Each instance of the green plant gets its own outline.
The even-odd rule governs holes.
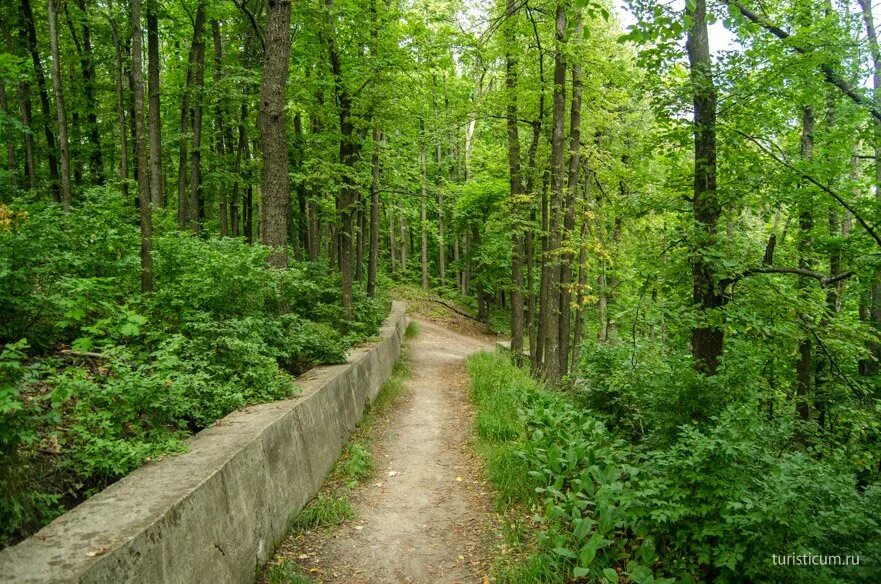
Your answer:
[[[272,565],[269,571],[268,580],[268,584],[310,584],[315,581],[307,575],[302,573],[300,568],[294,560],[284,559],[280,562]]]
[[[405,338],[409,339],[413,339],[418,335],[421,330],[421,325],[416,321],[410,319],[405,330]]]
[[[347,494],[343,492],[326,495],[320,494],[304,509],[297,515],[292,524],[295,530],[304,530],[333,525],[338,525],[355,515]]]

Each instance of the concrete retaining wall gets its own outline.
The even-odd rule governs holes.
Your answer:
[[[142,467],[64,515],[27,540],[0,552],[0,582],[33,583],[66,582],[114,584],[197,583],[254,583],[255,571],[265,563],[286,532],[288,519],[302,508],[317,492],[363,412],[389,376],[397,358],[406,323],[403,304],[396,302],[381,332],[381,340],[371,346],[353,350],[346,364],[313,369],[297,380],[304,391],[293,399],[246,408],[231,414],[189,440],[186,454],[168,457]]]

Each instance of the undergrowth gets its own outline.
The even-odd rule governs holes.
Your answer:
[[[11,205],[14,219],[0,226],[0,547],[17,542],[75,504],[152,459],[183,450],[185,438],[245,405],[285,398],[297,392],[295,376],[316,364],[342,362],[349,347],[375,334],[387,311],[387,302],[367,298],[362,290],[355,295],[355,317],[346,335],[341,334],[337,276],[323,263],[298,263],[283,271],[266,267],[267,248],[236,238],[200,237],[177,231],[171,216],[157,210],[154,240],[154,292],[144,295],[140,290],[137,210],[113,187],[88,190],[67,216],[55,205],[17,201]]]
[[[749,415],[738,416],[736,410],[719,417],[712,426],[683,425],[676,440],[663,446],[629,441],[609,430],[596,412],[563,392],[550,392],[502,354],[480,353],[468,358],[472,398],[477,408],[476,432],[489,479],[495,484],[504,524],[505,544],[494,567],[495,581],[512,584],[539,582],[657,583],[664,582],[787,582],[811,584],[881,581],[881,490],[876,484],[860,489],[842,461],[779,448],[773,426],[748,425]],[[772,555],[859,555],[860,566],[828,565],[783,567],[772,564]]]

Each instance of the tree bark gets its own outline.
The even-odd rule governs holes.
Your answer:
[[[513,221],[512,232],[512,273],[511,302],[511,350],[514,360],[519,362],[522,358],[524,339],[523,272],[522,268],[523,254],[523,235],[521,222],[523,187],[521,168],[518,123],[517,80],[517,61],[514,54],[516,39],[513,26],[509,26],[506,39],[506,76],[507,102],[506,109],[511,208]],[[514,0],[507,0],[506,17],[513,18],[516,8]]]
[[[424,134],[420,152],[421,171],[420,194],[420,211],[421,251],[421,281],[422,289],[428,291],[428,261],[427,244],[428,240],[427,233],[426,186],[427,179],[426,172],[426,156]]]
[[[572,265],[574,258],[572,240],[574,236],[575,220],[575,195],[578,187],[580,166],[580,137],[582,84],[581,79],[581,64],[576,58],[571,65],[572,93],[570,108],[570,146],[567,185],[565,196],[565,215],[563,221],[563,238],[567,241],[560,259],[560,310],[559,333],[559,353],[561,376],[567,375],[570,358],[571,308]],[[577,39],[581,37],[583,24],[580,15],[577,15],[573,36]]]
[[[59,137],[61,165],[61,197],[62,209],[66,214],[70,211],[71,201],[70,158],[67,121],[65,108],[63,87],[61,77],[61,67],[57,18],[57,0],[48,0],[48,13],[50,44],[52,59],[51,76],[55,99]]]
[[[149,194],[149,175],[144,115],[144,83],[142,67],[143,41],[143,31],[141,27],[141,0],[131,0],[132,52],[132,72],[134,91],[136,157],[138,172],[138,188],[140,207],[140,234],[141,286],[142,292],[149,292],[153,290],[152,257],[152,228],[151,205]]]
[[[712,62],[709,49],[706,16],[706,0],[696,0],[686,9],[692,21],[686,44],[689,59],[694,111],[694,185],[693,208],[695,224],[694,229],[698,234],[692,253],[693,300],[697,314],[697,324],[693,327],[691,337],[691,350],[696,370],[707,375],[715,375],[724,347],[724,333],[719,327],[709,322],[713,311],[722,307],[724,303],[723,291],[717,288],[715,269],[706,253],[715,245],[717,226],[721,210],[716,190],[716,92],[712,75]]]
[[[285,115],[285,89],[288,79],[291,43],[290,27],[291,9],[290,0],[268,0],[266,20],[266,43],[260,99],[260,130],[263,159],[262,193],[263,197],[263,243],[271,248],[269,264],[278,268],[285,268],[289,264],[286,244],[287,224],[286,212],[289,195],[287,145]]]
[[[164,189],[164,175],[162,167],[161,126],[161,112],[159,74],[159,53],[157,0],[148,0],[147,7],[148,68],[149,133],[150,147],[150,200],[154,206],[161,207],[165,206]]]
[[[36,32],[30,0],[20,0],[20,25],[19,35],[23,45],[28,47],[30,53],[39,92],[43,123],[43,127],[47,148],[47,159],[49,168],[50,184],[53,197],[57,202],[61,202],[61,194],[59,182],[57,150],[57,146],[54,133],[51,127],[51,114],[47,86],[41,59],[38,50]]]
[[[188,219],[190,230],[194,233],[198,233],[201,228],[201,223],[204,216],[204,197],[203,193],[201,155],[202,151],[202,129],[204,97],[205,41],[202,26],[194,32],[193,43],[193,82],[190,100],[191,104],[190,119],[192,134],[192,139],[190,169],[190,191],[188,209]],[[204,0],[200,0],[200,8],[204,14]],[[205,18],[203,13],[203,23]]]
[[[227,165],[226,156],[231,145],[227,143],[227,135],[224,104],[225,100],[222,90],[222,85],[224,72],[223,67],[223,49],[220,22],[216,19],[212,19],[212,34],[214,53],[214,80],[215,90],[221,90],[214,103],[215,131],[215,147],[221,168],[225,169]],[[221,237],[225,237],[229,234],[228,200],[225,180],[220,183],[219,210],[219,231]]]
[[[185,84],[181,102],[181,114],[180,119],[181,137],[179,147],[178,172],[178,204],[177,215],[178,229],[183,230],[187,229],[188,223],[193,211],[189,209],[188,184],[189,171],[188,166],[189,157],[188,144],[190,128],[191,106],[191,97],[195,76],[195,61],[197,54],[199,40],[202,36],[206,17],[205,13],[204,0],[199,0],[194,21],[193,36],[189,52]]]
[[[114,83],[116,96],[117,118],[117,126],[119,134],[119,145],[120,153],[118,174],[124,198],[128,198],[128,144],[125,101],[123,85],[124,72],[123,61],[123,51],[116,19],[110,18],[111,33],[114,45],[115,57]]]
[[[368,297],[375,298],[379,245],[380,213],[380,203],[379,198],[381,171],[380,166],[380,150],[382,138],[382,134],[378,126],[373,127],[373,152],[371,162],[372,179],[371,184],[370,213],[370,238],[368,250],[368,264],[366,289]],[[394,253],[391,245],[392,265],[394,262]]]
[[[804,336],[799,342],[798,348],[799,358],[797,363],[795,391],[796,397],[796,410],[799,418],[806,421],[810,418],[810,411],[809,396],[811,392],[812,352],[812,344],[809,331],[805,331]],[[811,234],[813,227],[812,201],[803,199],[809,198],[809,191],[803,191],[800,203],[798,252],[799,256],[799,269],[808,270],[812,269],[811,254]],[[814,115],[811,107],[804,107],[802,119],[801,158],[806,161],[812,158],[813,149]],[[799,294],[803,299],[808,293],[808,284],[805,279],[799,278],[797,284]]]
[[[326,0],[329,20],[327,44],[331,67],[334,78],[334,86],[338,112],[340,134],[339,161],[348,170],[342,178],[342,184],[336,200],[336,206],[340,221],[339,226],[339,262],[341,277],[341,300],[343,316],[342,329],[347,332],[353,318],[354,251],[353,246],[355,205],[359,191],[353,181],[354,168],[358,159],[359,149],[353,121],[352,98],[345,84],[340,57],[336,44],[335,28],[329,14],[333,8],[333,0]]]
[[[25,175],[27,179],[28,188],[32,190],[37,188],[37,183],[34,153],[34,144],[32,130],[32,107],[30,95],[30,85],[25,81],[19,81],[17,91],[17,97],[21,113],[22,123],[29,131],[24,133],[25,171]]]
[[[18,189],[18,171],[15,150],[15,144],[12,137],[12,133],[7,129],[5,133],[6,135],[7,157],[7,165],[9,170],[11,182],[14,189]],[[12,114],[8,105],[5,86],[1,81],[0,83],[0,107],[6,116],[11,118]]]
[[[873,66],[872,87],[872,101],[876,110],[881,110],[881,48],[875,27],[871,1],[867,0],[858,0],[862,10],[863,20],[867,33],[868,44]],[[877,335],[881,335],[881,270],[876,270],[873,275],[867,316]],[[876,117],[873,121],[873,135],[874,173],[873,180],[875,187],[875,196],[876,202],[881,202],[881,121]],[[871,358],[863,361],[861,369],[865,375],[874,375],[878,373],[881,360],[881,345],[878,341],[872,340],[867,343]]]
[[[562,205],[564,193],[563,158],[565,102],[566,64],[564,49],[567,22],[564,5],[557,4],[555,22],[556,40],[554,73],[553,126],[551,152],[551,189],[548,213],[548,249],[545,259],[547,267],[547,296],[546,311],[542,315],[546,328],[544,338],[544,376],[549,387],[559,387],[562,373],[561,367],[562,359],[560,348],[560,270],[561,224]]]
[[[91,28],[88,23],[87,7],[84,0],[76,0],[76,4],[80,12],[82,40],[82,51],[80,58],[85,103],[88,104],[86,110],[87,132],[89,144],[89,157],[93,184],[103,184],[105,179],[101,145],[96,108],[92,106],[96,101],[96,76],[94,54],[91,37]]]

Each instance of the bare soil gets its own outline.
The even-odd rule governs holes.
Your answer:
[[[493,338],[477,334],[463,335],[439,324],[419,318],[421,332],[409,342],[411,376],[406,382],[407,396],[387,414],[372,448],[377,465],[376,475],[355,488],[351,496],[356,516],[339,527],[300,533],[281,546],[283,555],[297,561],[305,572],[322,582],[369,583],[466,583],[490,581],[486,575],[498,531],[492,505],[491,487],[484,481],[481,466],[471,444],[472,415],[464,359],[475,351],[493,349]]]

